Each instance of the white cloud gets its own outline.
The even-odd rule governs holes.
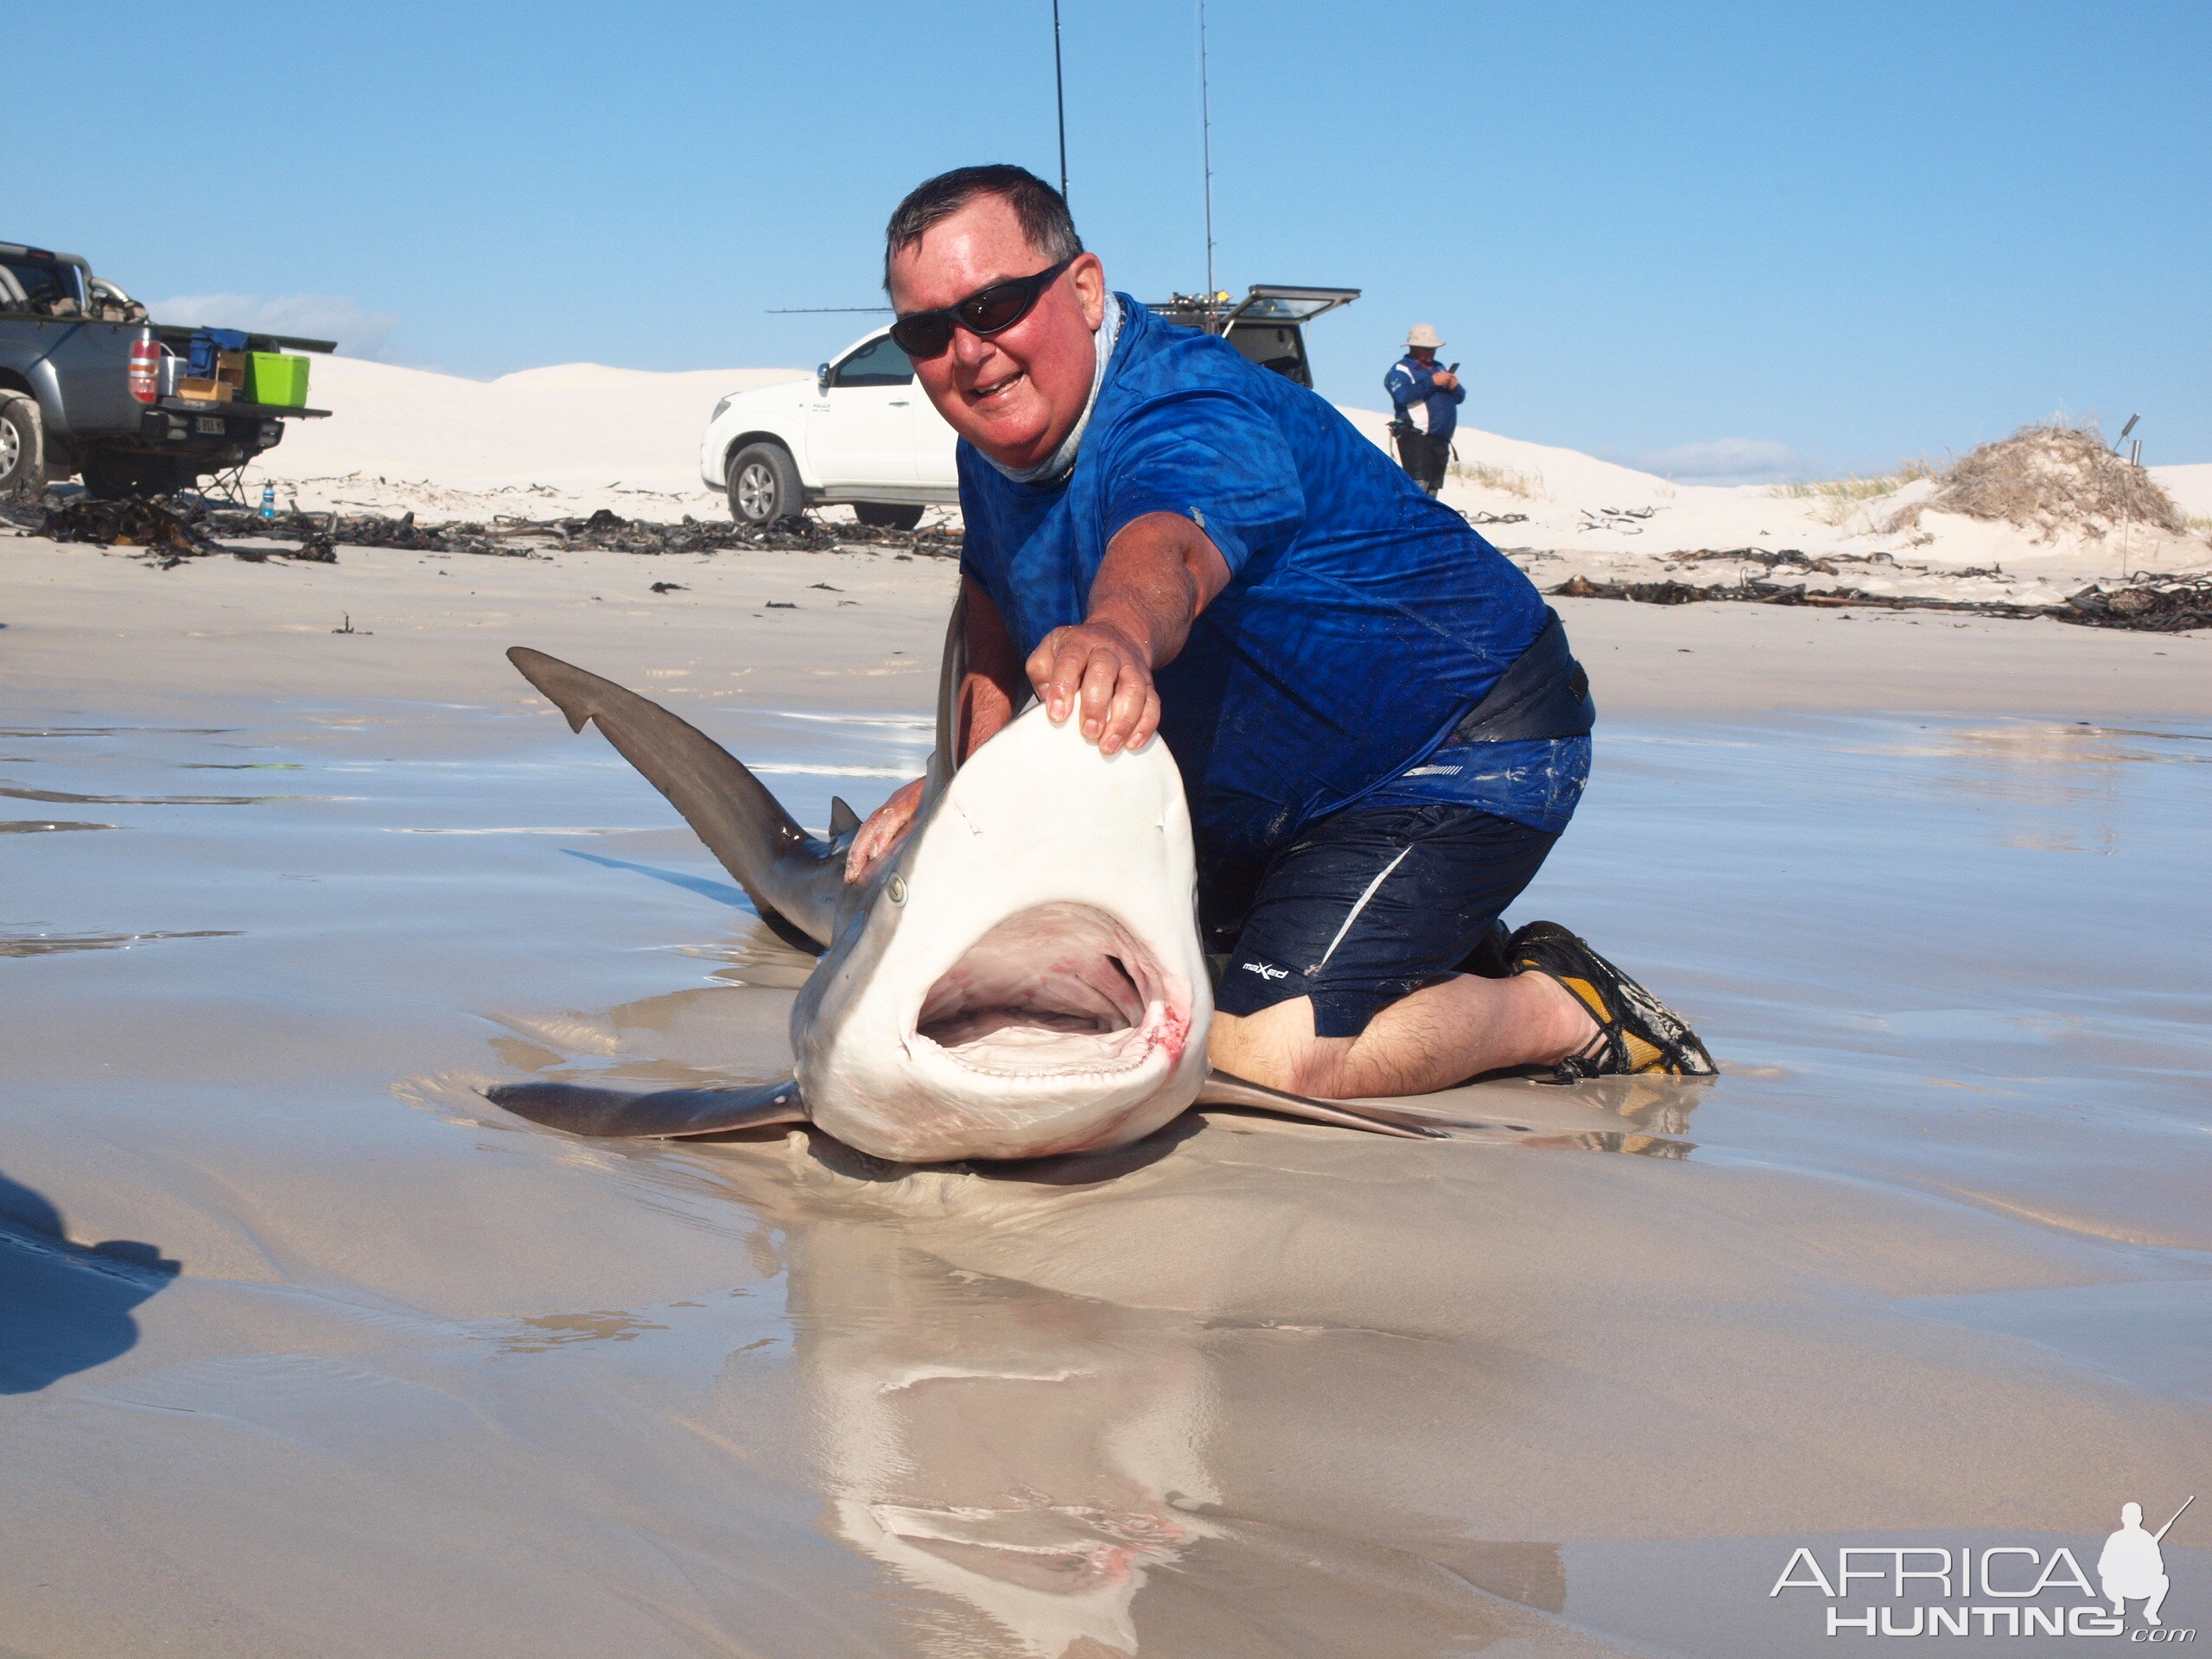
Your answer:
[[[348,297],[302,294],[269,299],[232,293],[178,297],[148,302],[155,321],[166,323],[224,327],[305,338],[336,340],[340,355],[376,359],[383,358],[390,337],[401,321],[392,315],[369,311]]]
[[[1725,438],[1680,445],[1665,450],[1645,452],[1623,458],[1625,464],[1686,483],[1728,484],[1769,482],[1808,476],[1816,470],[1808,458],[1780,441]]]

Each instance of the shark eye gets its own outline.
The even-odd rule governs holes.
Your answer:
[[[887,886],[887,894],[892,903],[903,906],[906,897],[906,885],[901,876],[895,874],[891,876]]]

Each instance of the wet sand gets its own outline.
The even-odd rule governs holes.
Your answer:
[[[1770,1590],[1797,1548],[2068,1548],[2087,1567],[2130,1498],[2157,1521],[2205,1491],[2167,1542],[2170,1627],[2212,1621],[2212,1239],[2202,824],[2212,818],[2212,643],[2018,623],[1581,603],[1563,607],[1607,715],[1586,806],[1516,916],[1573,924],[1686,1011],[1727,1065],[1714,1084],[1489,1084],[1432,1103],[1484,1129],[1418,1146],[1227,1112],[1192,1118],[1116,1159],[995,1170],[887,1168],[806,1133],[677,1147],[588,1146],[501,1117],[474,1089],[520,1073],[680,1080],[772,1077],[802,961],[777,946],[663,802],[594,737],[573,738],[497,655],[527,642],[626,679],[711,730],[818,825],[834,791],[864,810],[918,765],[949,569],[860,554],[493,561],[342,550],[335,569],[213,562],[156,573],[117,555],[13,541],[7,558],[0,1063],[0,1654],[1207,1656],[1674,1653],[1704,1659],[1827,1651],[1823,1614],[1957,1598]],[[1998,1637],[1976,1649],[2071,1651],[2096,1637]]]

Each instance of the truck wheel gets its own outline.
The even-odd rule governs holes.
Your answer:
[[[43,488],[45,474],[41,415],[35,399],[18,394],[0,394],[0,499],[36,496]]]
[[[804,505],[802,486],[792,456],[780,444],[764,442],[745,446],[730,461],[728,474],[728,493],[733,518],[740,524],[764,527],[798,514]]]
[[[918,524],[925,510],[923,506],[872,503],[855,503],[854,509],[858,522],[864,525],[901,531],[912,531]]]

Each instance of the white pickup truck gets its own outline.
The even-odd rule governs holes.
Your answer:
[[[849,504],[862,524],[897,529],[913,529],[927,505],[957,504],[956,436],[915,381],[912,363],[881,328],[862,338],[819,370],[814,382],[785,382],[725,397],[716,406],[701,442],[702,480],[728,493],[733,517],[741,523],[767,524],[816,505]],[[1179,296],[1153,308],[1171,321],[1224,334],[1249,358],[1302,385],[1312,385],[1302,334],[1303,323],[1359,296],[1357,289],[1255,285],[1242,302]]]
[[[733,517],[741,523],[767,524],[817,504],[851,503],[862,524],[911,530],[928,505],[957,501],[954,434],[916,383],[911,359],[880,329],[820,368],[814,382],[785,382],[726,397],[717,404],[702,439],[700,466],[703,482],[728,493]]]

